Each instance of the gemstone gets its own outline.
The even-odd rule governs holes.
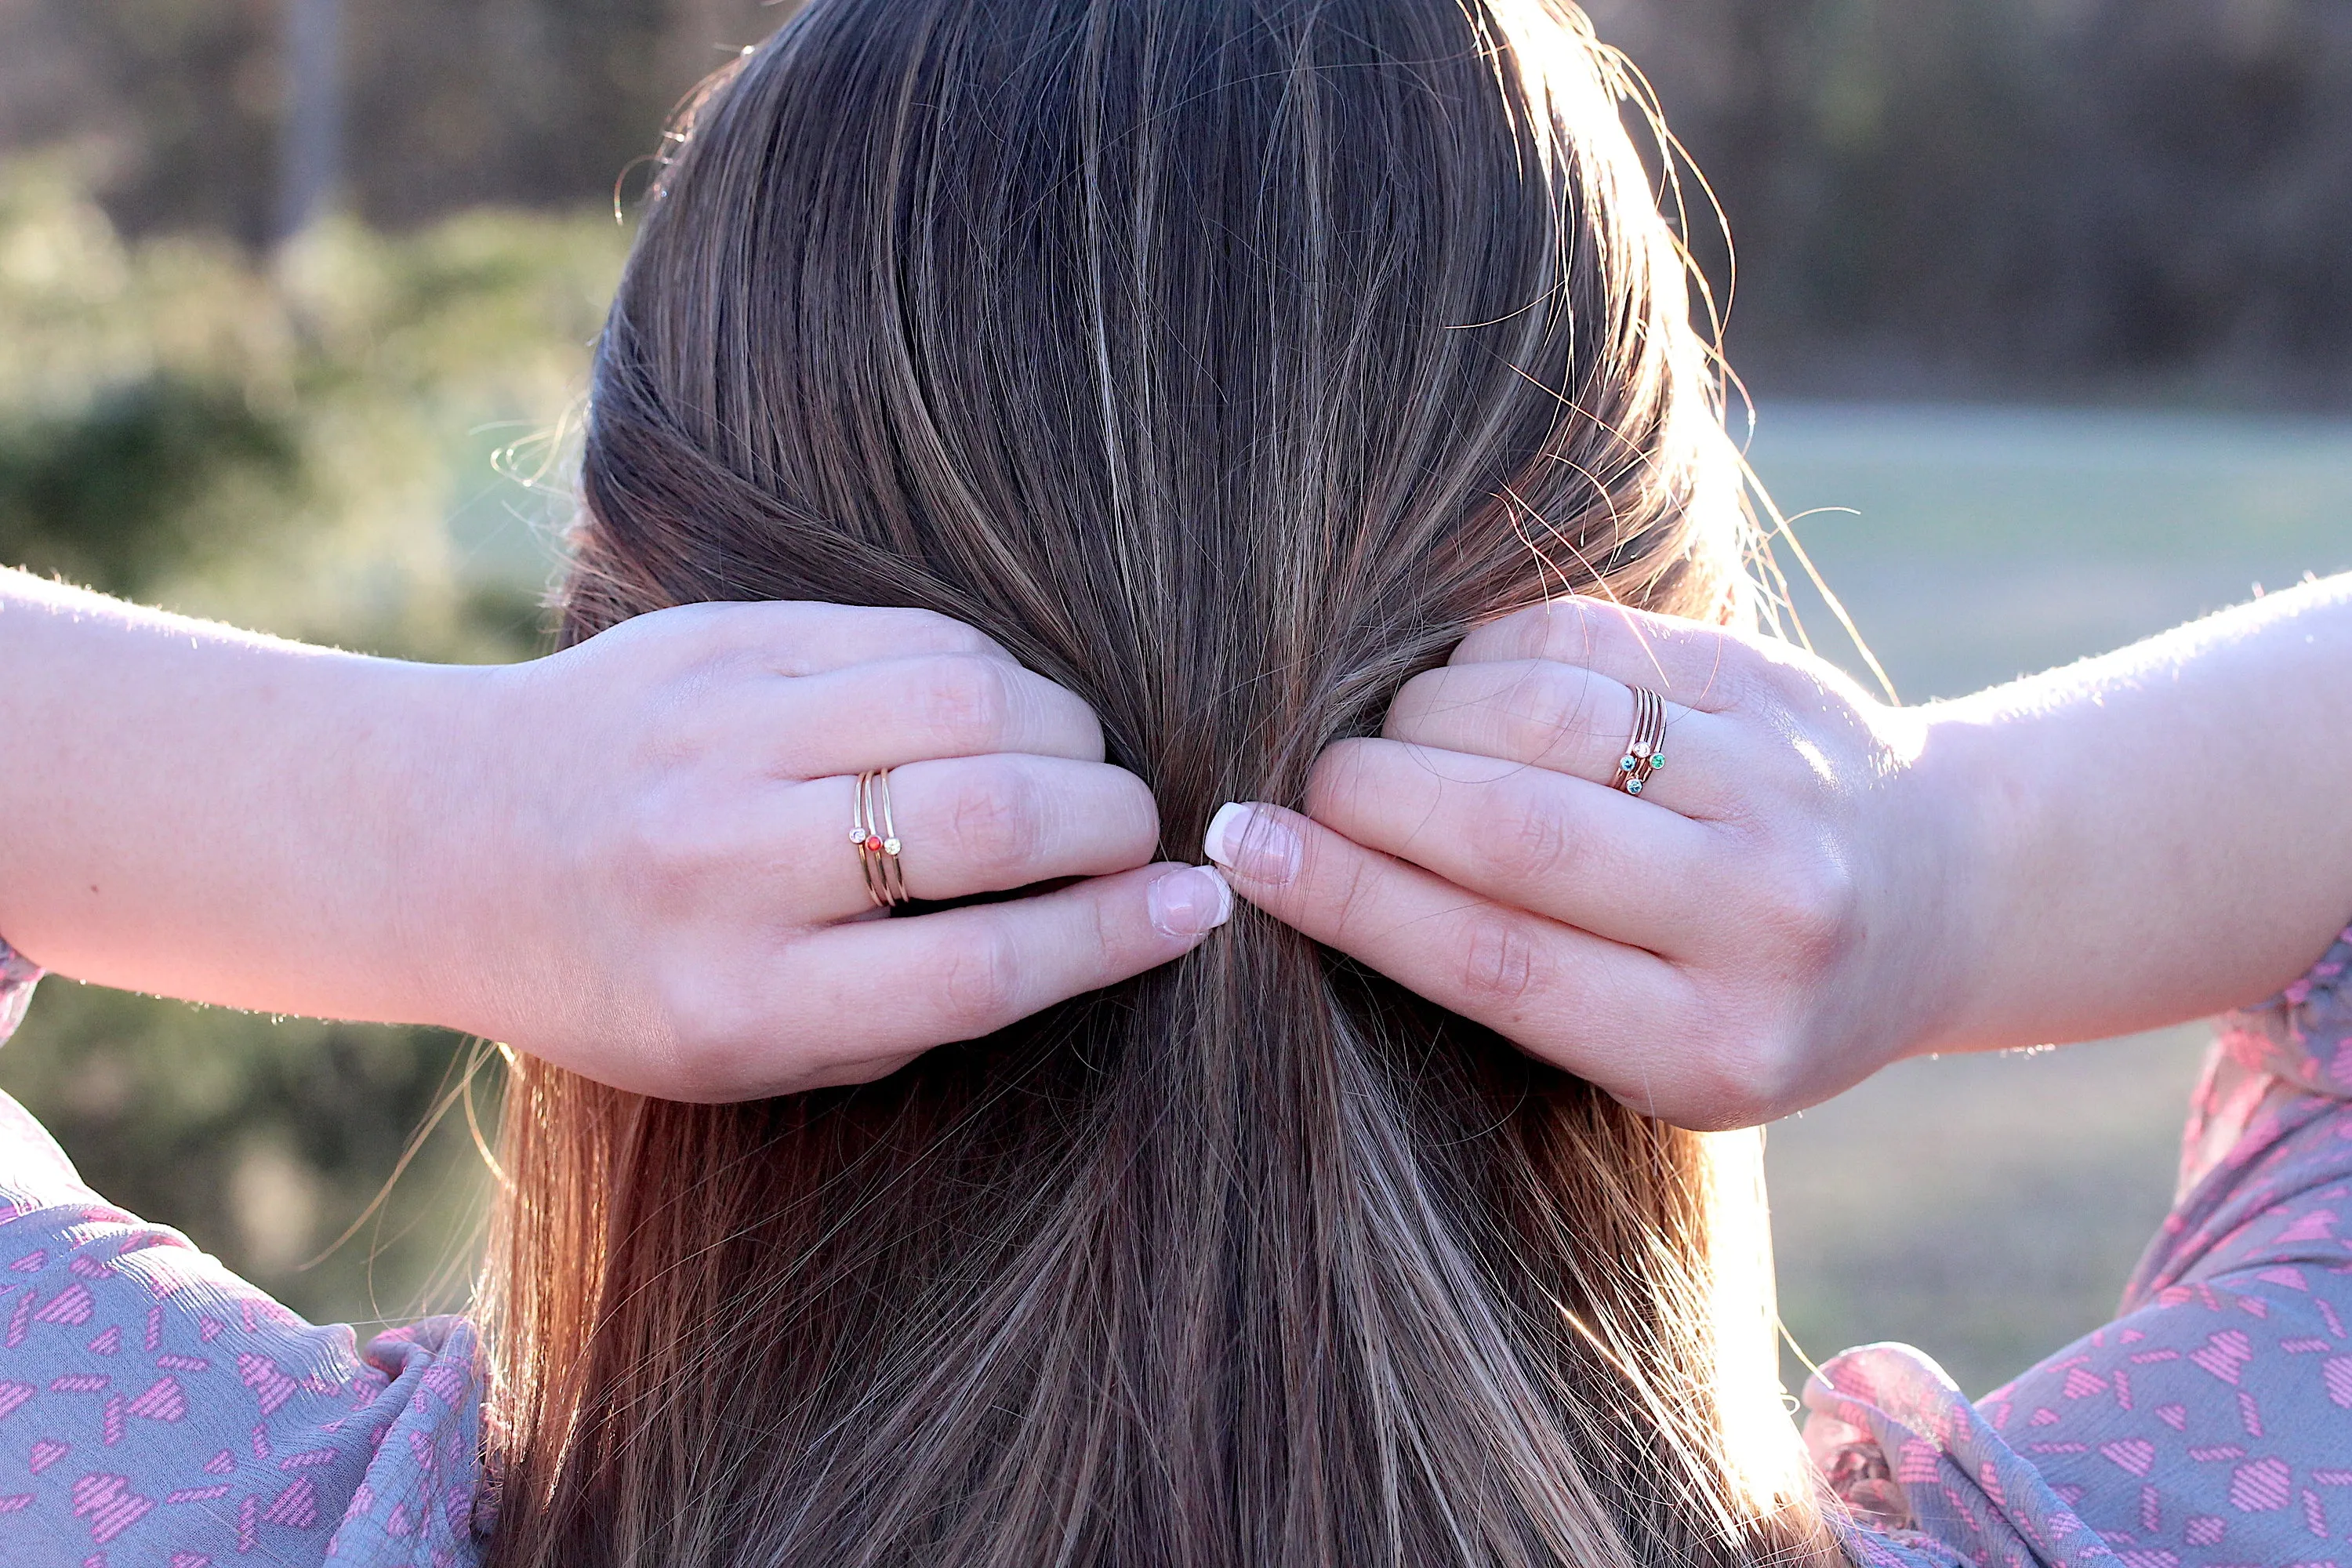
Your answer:
[[[885,841],[878,836],[869,835],[864,841],[864,847],[869,851],[879,852],[884,848]]]
[[[1650,764],[1652,768],[1663,768],[1666,763],[1666,758],[1663,752],[1656,752],[1650,757]]]
[[[1620,764],[1621,770],[1629,773],[1634,770],[1639,761],[1633,754],[1628,754],[1621,758]]]
[[[1626,786],[1627,793],[1634,795],[1640,795],[1643,788],[1643,783],[1638,779],[1629,781]]]
[[[895,856],[900,852],[900,841],[895,837],[882,841],[881,847],[885,853]]]
[[[862,826],[853,826],[850,833],[849,840],[853,845],[863,846],[866,837],[866,830]]]

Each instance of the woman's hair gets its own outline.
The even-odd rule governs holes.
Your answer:
[[[1740,610],[1748,517],[1707,343],[1690,325],[1690,274],[1622,121],[1640,101],[1579,14],[1544,0],[816,0],[698,98],[655,191],[598,353],[566,639],[687,600],[797,599],[923,606],[968,621],[1093,705],[1117,761],[1156,793],[1170,855],[1188,858],[1220,802],[1297,799],[1319,751],[1378,729],[1386,701],[1477,623],[1567,589],[1717,620]],[[650,1100],[524,1060],[510,1082],[488,1305],[501,1568],[617,1564],[1500,1568],[1836,1560],[1780,1404],[1756,1145],[1667,1127],[1248,910],[1189,957],[866,1085],[724,1107]]]

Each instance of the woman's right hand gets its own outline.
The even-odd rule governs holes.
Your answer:
[[[675,1100],[729,1100],[877,1079],[935,1045],[982,1037],[1047,1005],[1118,981],[1189,952],[1230,912],[1230,895],[1215,869],[1150,862],[1159,832],[1155,802],[1138,777],[1105,763],[1102,732],[1087,706],[968,626],[926,612],[803,604],[700,604],[641,616],[551,658],[478,672],[445,769],[438,824],[409,922],[436,1016],[613,1085]],[[908,917],[877,919],[849,834],[856,774],[887,767],[909,895],[938,901],[1079,878],[1056,890]]]

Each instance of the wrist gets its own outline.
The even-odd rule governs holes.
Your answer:
[[[496,1031],[495,986],[480,955],[499,951],[502,931],[510,942],[509,856],[502,851],[509,809],[503,786],[512,723],[502,666],[402,666],[393,720],[383,728],[382,776],[394,784],[386,795],[387,942],[382,956],[404,1020],[490,1035]]]
[[[1920,710],[1918,747],[1905,773],[1911,837],[1925,863],[1911,868],[1934,911],[1933,941],[1924,944],[1916,1027],[1898,1054],[1905,1057],[2033,1043],[2009,1037],[2017,942],[2033,940],[2023,916],[2039,835],[2039,800],[2006,763],[1999,724],[1960,704],[1940,704]]]

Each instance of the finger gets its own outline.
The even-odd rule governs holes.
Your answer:
[[[1425,672],[1406,682],[1389,710],[1381,733],[1387,739],[1528,763],[1613,786],[1633,738],[1634,692],[1622,682],[1581,667],[1550,660],[1517,660],[1451,665]],[[1746,773],[1730,760],[1738,736],[1732,721],[1668,702],[1664,753],[1668,758],[1645,782],[1641,800],[1697,816],[1713,816],[1727,804],[1723,785]]]
[[[1307,815],[1361,846],[1411,861],[1462,888],[1617,942],[1664,952],[1687,937],[1716,897],[1717,850],[1706,827],[1601,785],[1521,763],[1381,740],[1339,742],[1318,759],[1308,786]]]
[[[1018,889],[1051,879],[1119,872],[1150,862],[1159,836],[1157,805],[1148,787],[1132,773],[1105,763],[1018,754],[910,763],[887,773],[889,827],[899,842],[899,864],[909,897],[929,901]],[[857,851],[848,840],[855,812],[856,780],[843,776],[799,785],[789,792],[778,822],[782,866],[802,868],[794,882],[815,886],[817,901],[806,917],[818,922],[841,919],[873,907]],[[809,868],[824,868],[821,879],[807,876]]]
[[[951,654],[865,663],[776,685],[759,695],[752,721],[778,738],[778,759],[782,769],[803,778],[851,773],[937,758],[1016,752],[1100,762],[1106,752],[1101,729],[1090,709],[1072,692],[1016,664],[979,654]]]
[[[1444,1008],[1491,1027],[1531,1054],[1617,1091],[1625,1070],[1625,1043],[1649,1040],[1658,1018],[1674,1016],[1680,1001],[1681,980],[1663,960],[1475,894],[1420,868],[1360,845],[1297,813],[1256,804],[1222,808],[1212,823],[1206,847],[1238,895],[1318,942],[1349,954]]]
[[[773,979],[779,1014],[835,1020],[826,1056],[795,1089],[863,1080],[937,1045],[984,1037],[1059,1001],[1117,983],[1188,952],[1231,916],[1229,886],[1215,868],[1161,863],[1028,898],[904,919],[837,925],[798,944]]]
[[[1654,614],[1593,598],[1569,595],[1509,615],[1472,630],[1448,660],[1454,665],[1543,659],[1583,667],[1625,685],[1645,688],[1686,708],[1719,713],[1736,705],[1759,653],[1732,632],[1677,617]]]
[[[922,609],[845,605],[814,600],[681,605],[655,615],[699,615],[714,620],[730,635],[761,647],[768,667],[778,674],[798,677],[818,674],[871,661],[948,655],[969,655],[1012,662],[1012,655],[986,634],[948,616]]]

